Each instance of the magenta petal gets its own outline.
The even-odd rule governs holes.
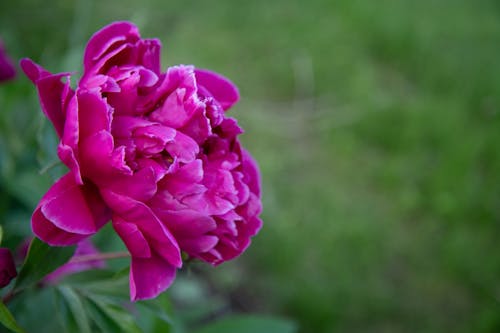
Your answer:
[[[128,22],[115,22],[103,28],[94,34],[89,41],[85,50],[84,57],[84,70],[89,71],[92,66],[106,53],[115,48],[117,44],[123,43],[128,40],[135,43],[139,38],[139,32],[136,26]]]
[[[139,229],[136,224],[130,223],[124,221],[119,218],[113,218],[113,227],[125,244],[127,248],[133,257],[147,258],[151,256],[151,250],[144,236]]]
[[[90,136],[102,130],[110,131],[111,127],[110,120],[110,113],[111,115],[110,107],[102,97],[98,93],[84,92],[78,92],[78,111],[77,124],[79,129],[78,132],[80,137],[83,138]]]
[[[74,242],[80,240],[82,236],[86,237],[96,232],[110,217],[110,211],[103,202],[96,188],[92,184],[78,185],[71,174],[66,174],[53,185],[41,200],[32,218],[32,224],[34,233],[40,238],[50,244],[66,245]]]
[[[154,169],[150,167],[146,167],[131,175],[120,175],[109,181],[109,182],[101,187],[119,194],[125,195],[135,200],[144,202],[152,198],[156,192],[157,188],[156,183],[156,175]]]
[[[132,257],[130,273],[130,284],[131,300],[134,301],[154,298],[169,287],[174,280],[176,273],[176,268],[156,255],[149,258],[142,258]]]
[[[161,222],[149,207],[143,203],[127,196],[107,190],[101,190],[104,198],[108,204],[114,211],[115,215],[113,219],[119,218],[120,222],[134,223],[147,240],[150,247],[153,250],[172,265],[178,267],[182,267],[182,261],[179,248],[176,240],[167,228]]]
[[[70,146],[66,145],[62,142],[59,143],[57,153],[60,159],[70,170],[74,178],[76,183],[81,185],[83,182],[81,175],[80,166],[76,154],[75,150]]]
[[[78,101],[76,96],[69,101],[66,111],[66,118],[64,124],[63,134],[58,149],[58,155],[63,163],[71,170],[77,183],[82,184],[83,182],[79,163],[78,152],[78,144],[80,139],[79,134],[79,114]]]
[[[193,139],[179,131],[177,131],[174,140],[166,144],[165,148],[174,158],[178,158],[180,162],[188,163],[194,160],[196,155],[199,151],[199,147],[197,143]]]
[[[260,196],[261,190],[261,183],[259,170],[257,164],[250,154],[246,150],[242,149],[242,167],[244,176],[244,180],[248,185],[250,189],[256,196]]]
[[[88,196],[98,196],[98,190],[76,184],[70,175],[65,175],[48,191],[54,191],[52,197],[42,199],[41,210],[44,216],[56,226],[65,231],[80,234],[92,234],[96,232],[98,227],[92,211],[93,207],[89,207],[89,203]]]
[[[100,131],[86,138],[82,139],[79,146],[80,150],[80,166],[83,174],[99,186],[102,183],[108,181],[112,172],[116,170],[111,162],[114,145],[113,138],[109,132],[105,131]],[[126,168],[123,165],[123,170]],[[118,161],[112,160],[116,163]]]
[[[31,220],[33,232],[36,236],[47,243],[52,246],[66,246],[75,244],[89,236],[84,234],[80,234],[70,233],[58,228],[42,214],[41,209],[37,208],[33,214]]]
[[[214,72],[208,70],[200,69],[195,69],[195,74],[196,80],[199,86],[203,87],[206,91],[201,90],[203,94],[208,92],[208,96],[212,97],[220,103],[221,107],[225,110],[229,109],[233,105],[239,100],[239,93],[237,87],[229,80],[223,76]]]
[[[64,126],[65,117],[65,113],[63,109],[64,105],[74,95],[73,91],[70,87],[70,75],[67,73],[59,73],[61,74],[52,75],[39,79],[36,83],[41,104],[42,110],[49,120],[51,121],[59,136],[62,136],[62,130]],[[60,80],[64,78],[66,82]]]
[[[23,70],[28,77],[34,82],[37,87],[42,110],[47,117],[53,124],[56,131],[60,138],[62,136],[64,127],[65,113],[63,110],[63,106],[73,94],[73,92],[70,87],[69,79],[70,75],[68,73],[52,74],[41,67],[29,59],[22,59],[20,63]],[[61,78],[66,78],[66,83],[61,82]]]
[[[173,233],[177,237],[191,237],[203,234],[216,229],[216,224],[213,218],[207,215],[194,210],[173,210],[163,211],[159,210],[157,214]]]
[[[31,81],[35,84],[36,84],[37,80],[38,80],[44,77],[51,75],[51,73],[43,68],[43,67],[37,64],[30,59],[28,58],[24,58],[20,60],[20,65],[22,69]]]
[[[161,42],[156,39],[145,39],[147,40],[142,40],[139,46],[142,57],[142,63],[144,67],[149,69],[156,73],[160,73],[160,60]]]
[[[192,255],[197,255],[195,254],[207,252],[216,246],[219,240],[217,236],[204,235],[194,238],[190,238],[180,239],[179,241],[183,250]]]

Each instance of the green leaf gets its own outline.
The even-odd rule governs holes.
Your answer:
[[[110,296],[123,299],[128,301],[129,297],[129,281],[128,274],[129,268],[118,272],[102,269],[89,270],[70,275],[66,277],[61,281],[61,285],[65,285],[72,286],[88,294],[93,294]]]
[[[121,328],[120,332],[133,333],[141,333],[142,331],[137,325],[134,317],[122,307],[116,304],[114,299],[105,296],[101,296],[90,294],[85,296],[87,296],[101,311],[107,318],[117,324]]]
[[[3,238],[3,228],[0,224],[0,245],[1,245]]]
[[[65,301],[68,306],[78,328],[78,331],[82,333],[92,333],[88,316],[80,296],[75,290],[67,286],[59,286],[58,289]]]
[[[16,292],[29,287],[35,284],[47,275],[68,261],[74,253],[76,246],[60,247],[52,247],[37,238],[34,238],[31,243],[27,256],[18,276],[14,289]]]
[[[257,332],[262,333],[294,333],[298,331],[296,324],[288,320],[265,316],[249,315],[235,315],[217,321],[199,329],[194,333],[232,333],[236,332],[241,333],[253,333]]]
[[[0,322],[7,328],[14,332],[19,333],[23,333],[25,332],[17,323],[13,316],[9,310],[2,301],[1,303],[0,301]]]
[[[120,326],[101,309],[95,303],[88,299],[83,300],[85,308],[88,310],[90,316],[94,322],[101,332],[120,332],[121,330]]]
[[[158,299],[150,299],[152,300],[148,300],[137,302],[136,305],[144,308],[156,316],[156,318],[160,319],[166,323],[170,324],[170,325],[174,324],[172,319],[167,312],[164,306],[160,303]]]

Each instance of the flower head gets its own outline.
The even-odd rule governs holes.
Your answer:
[[[22,60],[21,67],[38,88],[42,110],[51,121],[60,138],[58,154],[70,171],[53,185],[41,200],[32,217],[33,232],[41,239],[52,245],[68,245],[76,243],[98,231],[109,219],[131,254],[130,290],[132,300],[151,298],[168,288],[182,264],[181,251],[215,265],[236,257],[245,250],[262,225],[259,215],[261,210],[259,173],[256,163],[241,146],[237,136],[243,132],[235,120],[224,114],[239,98],[238,90],[229,80],[213,72],[183,65],[168,68],[164,73],[160,69],[160,42],[155,39],[141,39],[137,28],[129,22],[116,22],[98,31],[89,41],[83,58],[84,72],[75,91],[70,88],[68,73],[52,74],[28,59]]]

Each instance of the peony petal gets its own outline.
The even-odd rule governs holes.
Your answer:
[[[83,174],[99,186],[100,183],[109,179],[109,176],[113,167],[109,164],[112,157],[114,146],[113,138],[109,132],[105,131],[99,131],[93,135],[83,139],[80,141],[79,148],[81,157],[80,160],[80,167]],[[117,160],[112,159],[116,164]]]
[[[179,248],[176,240],[170,232],[160,221],[150,208],[143,203],[127,196],[115,193],[102,188],[101,192],[105,200],[114,211],[115,215],[112,219],[119,218],[121,222],[134,223],[144,236],[148,243],[151,249],[157,253],[172,265],[178,267],[182,267],[182,261]]]
[[[204,235],[194,238],[185,238],[179,239],[179,242],[183,251],[185,251],[191,255],[196,255],[202,253],[207,252],[216,246],[220,239],[216,236]]]
[[[47,117],[52,123],[59,137],[62,137],[63,133],[65,118],[65,113],[63,110],[63,105],[73,96],[73,92],[70,86],[70,77],[69,73],[52,74],[44,69],[40,66],[29,59],[22,59],[20,63],[22,68],[25,73],[33,82],[37,87],[42,110]],[[61,82],[61,78],[66,78],[66,83]]]
[[[79,130],[79,109],[78,100],[75,95],[69,102],[66,111],[66,116],[63,133],[58,149],[58,155],[63,163],[71,169],[77,183],[81,184],[83,183],[81,173],[78,156]]]
[[[85,234],[78,234],[67,232],[63,230],[58,228],[50,221],[43,215],[40,208],[37,208],[33,214],[31,221],[33,232],[36,236],[45,242],[52,246],[66,246],[75,244],[89,236]]]
[[[146,167],[136,172],[132,175],[118,175],[102,186],[102,188],[116,192],[114,193],[125,195],[135,200],[144,202],[147,201],[153,197],[157,190],[156,181],[156,175],[152,167]]]
[[[113,220],[113,227],[125,244],[127,248],[133,257],[147,258],[151,256],[151,250],[148,244],[146,239],[139,229],[136,224],[126,222],[116,216]]]
[[[20,65],[22,69],[31,81],[35,84],[40,79],[44,77],[52,75],[49,71],[46,70],[41,66],[32,61],[32,60],[28,58],[24,58],[20,60]]]
[[[128,22],[115,22],[103,28],[94,34],[89,41],[86,47],[84,55],[84,70],[89,71],[92,66],[96,64],[101,57],[105,54],[116,48],[117,46],[126,42],[134,42],[138,41],[140,37],[138,29],[136,26]]]
[[[183,210],[161,210],[161,208],[154,211],[158,216],[167,226],[177,238],[186,238],[193,237],[207,233],[217,228],[217,226],[213,218],[198,211],[185,209]]]
[[[193,139],[179,131],[177,131],[174,139],[168,143],[166,145],[165,149],[169,152],[172,157],[177,158],[180,162],[187,163],[192,162],[195,158],[199,151],[199,147],[197,143]]]
[[[219,74],[205,69],[195,69],[195,73],[196,81],[202,94],[212,97],[219,102],[223,109],[227,110],[239,100],[239,93],[237,88],[230,80]]]
[[[149,258],[142,258],[132,257],[130,273],[130,296],[132,301],[148,299],[154,298],[169,287],[174,281],[176,273],[176,268],[165,261],[160,257],[154,255]]]
[[[242,160],[242,166],[244,177],[244,182],[247,183],[252,193],[254,193],[256,196],[260,196],[261,190],[261,182],[259,169],[257,164],[250,154],[244,149],[241,150]]]
[[[55,183],[41,200],[39,206],[41,214],[57,228],[69,233],[84,235],[90,235],[96,232],[109,219],[110,215],[109,210],[102,200],[96,187],[89,183],[82,185],[76,184],[71,174],[66,174]]]
[[[85,138],[103,130],[110,131],[111,127],[111,112],[110,107],[102,97],[96,92],[80,91],[77,93],[78,103],[78,116],[77,118],[80,138]]]
[[[81,172],[79,162],[75,150],[71,147],[65,144],[61,141],[58,146],[57,153],[60,159],[70,170],[77,184],[81,185],[83,184],[83,180],[81,176]]]
[[[138,46],[141,60],[140,63],[146,68],[151,70],[155,73],[160,73],[160,60],[161,42],[157,39],[146,39],[140,41]]]

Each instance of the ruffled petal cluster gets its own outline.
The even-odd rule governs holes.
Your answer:
[[[55,183],[41,200],[32,217],[33,232],[48,244],[61,246],[74,244],[94,234],[109,220],[131,254],[130,288],[132,300],[152,298],[169,287],[175,277],[176,270],[182,266],[181,252],[215,265],[236,257],[246,249],[262,224],[259,216],[261,209],[259,172],[256,163],[241,146],[238,137],[242,132],[235,119],[227,117],[225,113],[239,98],[238,90],[229,80],[213,72],[183,65],[171,67],[164,72],[160,70],[160,42],[155,39],[141,39],[137,27],[127,22],[116,22],[98,31],[88,42],[83,59],[84,71],[75,91],[70,86],[70,73],[52,74],[28,59],[21,60],[21,67],[38,89],[42,110],[52,123],[60,138],[57,154],[70,171]]]

